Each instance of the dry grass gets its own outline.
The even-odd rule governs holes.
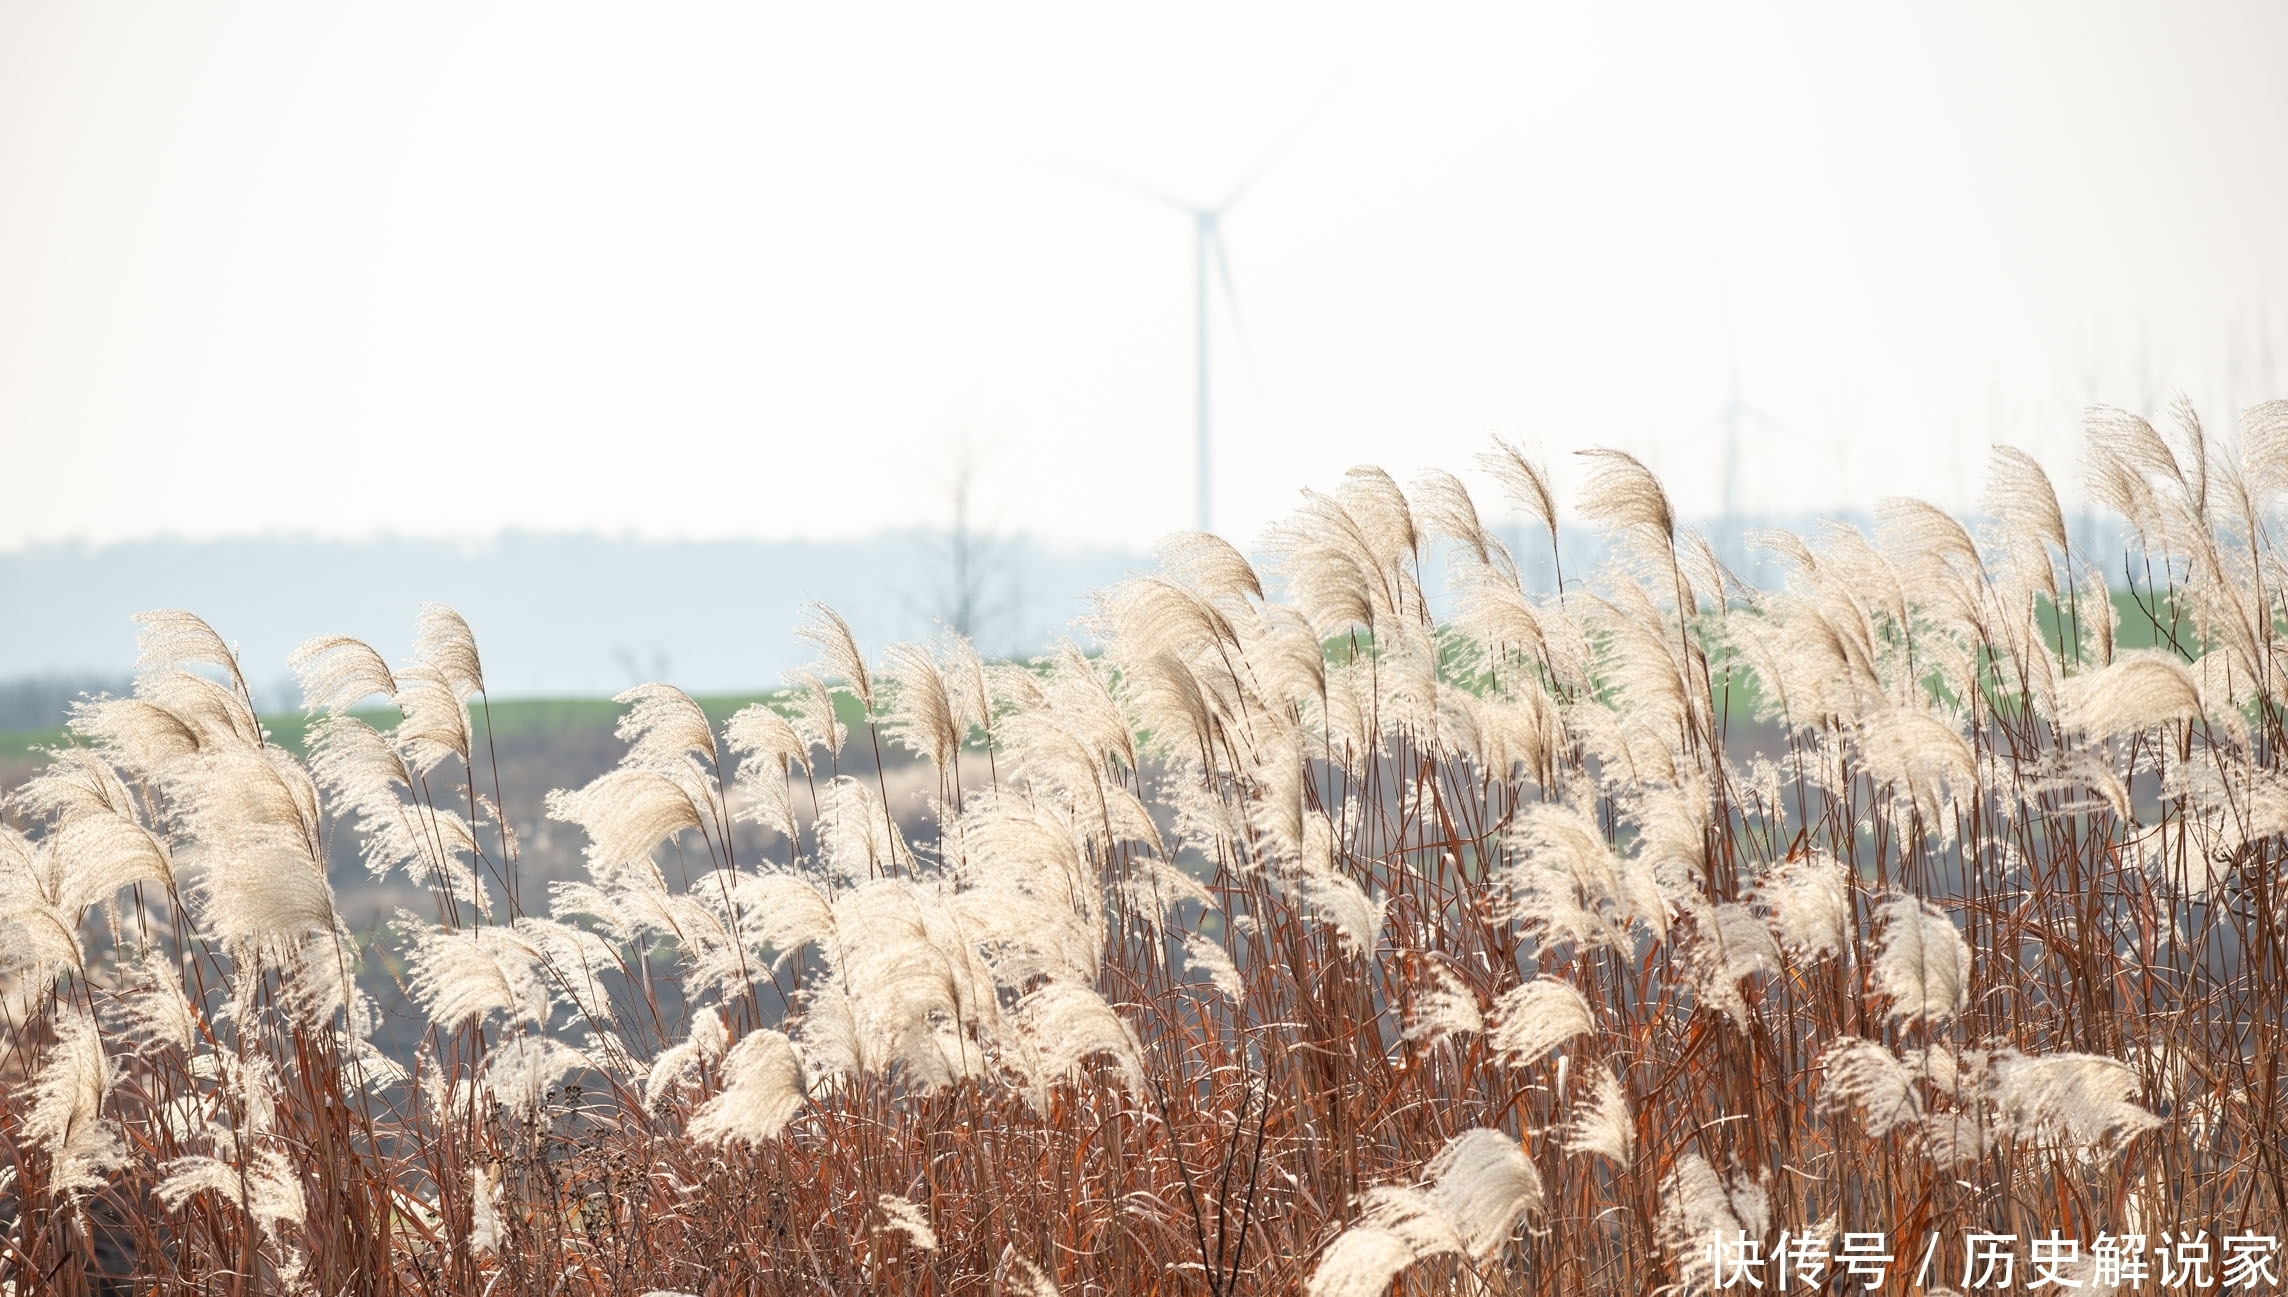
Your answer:
[[[824,609],[801,630],[821,651],[785,713],[759,706],[720,726],[664,684],[627,694],[620,766],[547,806],[591,843],[583,882],[525,890],[479,732],[483,666],[460,618],[432,608],[400,665],[353,641],[318,641],[297,658],[317,721],[306,764],[263,740],[232,654],[194,616],[149,616],[136,696],[82,707],[74,747],[12,796],[0,842],[0,969],[11,980],[0,1118],[1,1274],[23,1291],[619,1294],[649,1292],[1648,1292],[1711,1281],[1698,1248],[1711,1229],[1762,1240],[1887,1232],[1903,1286],[1926,1239],[1956,1268],[1967,1234],[2277,1233],[2288,1212],[2282,1094],[2283,593],[2265,524],[2288,481],[2288,405],[2248,415],[2238,452],[2109,412],[2093,421],[2091,484],[2141,538],[2126,567],[2067,550],[2048,478],[2025,456],[1999,456],[1983,534],[1912,501],[1888,506],[1881,533],[1766,538],[1794,569],[1785,592],[1752,592],[1725,573],[1635,460],[1600,457],[1583,512],[1611,530],[1613,565],[1558,596],[1534,596],[1458,481],[1356,472],[1280,529],[1266,574],[1212,537],[1171,540],[1160,572],[1103,595],[1100,656],[986,666],[958,642],[866,657]],[[376,946],[347,937],[323,867],[340,833],[429,899]],[[373,996],[386,986],[430,1015],[414,1057],[374,1050]],[[2172,646],[2116,656],[2110,587],[2126,583]],[[1489,464],[1523,509],[1555,525],[1545,475],[1507,450]],[[1459,611],[1436,624],[1418,577],[1439,552]],[[883,782],[885,744],[928,761],[918,787]],[[378,696],[403,719],[379,731],[348,714]],[[834,694],[862,699],[867,722],[843,732]]]

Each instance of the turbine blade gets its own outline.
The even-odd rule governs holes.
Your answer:
[[[1227,195],[1215,209],[1219,214],[1230,209],[1255,186],[1303,132],[1314,123],[1326,105],[1347,80],[1349,75],[1346,69],[1318,98],[1297,123],[1274,145]]]
[[[1267,425],[1272,423],[1272,413],[1240,305],[1221,231],[1219,226],[1212,234],[1216,272],[1223,289],[1223,293],[1250,386],[1260,413]]]
[[[1189,214],[1199,211],[1196,206],[1166,192],[1112,172],[1078,162],[1068,161],[1056,164],[1063,169],[1077,172],[1155,203]]]

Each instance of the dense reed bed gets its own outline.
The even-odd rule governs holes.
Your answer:
[[[1980,534],[1928,504],[1890,502],[1878,530],[1762,538],[1789,570],[1784,591],[1753,590],[1725,571],[1636,460],[1596,451],[1577,515],[1605,532],[1614,558],[1585,580],[1504,548],[1459,479],[1356,470],[1276,530],[1260,570],[1214,536],[1170,539],[1159,572],[1105,591],[1092,633],[1103,652],[988,665],[957,640],[867,654],[823,607],[800,628],[819,664],[720,728],[665,683],[626,693],[620,766],[547,807],[587,837],[585,877],[526,880],[469,709],[485,705],[478,645],[458,615],[431,607],[401,664],[347,638],[313,641],[294,658],[315,723],[306,761],[265,741],[233,652],[189,613],[146,614],[134,696],[90,701],[0,829],[0,965],[10,982],[0,1129],[0,1274],[22,1291],[414,1293],[1642,1293],[1739,1281],[1744,1257],[1832,1258],[1829,1284],[1974,1288],[1975,1234],[2005,1235],[2023,1286],[2042,1239],[2203,1239],[2215,1257],[2288,1221],[2283,1094],[2283,573],[2266,526],[2288,483],[2288,403],[2254,410],[2228,449],[2181,409],[2165,433],[2126,413],[2093,415],[2086,483],[2134,537],[2127,555],[2072,551],[2050,479],[2024,454],[1997,451]],[[377,945],[353,942],[335,912],[324,861],[342,834],[430,898]],[[1481,466],[1555,554],[1560,518],[1543,469],[1501,446]],[[905,748],[935,772],[926,807],[892,807],[841,755]],[[376,1002],[409,997],[425,1016],[417,1051],[376,1048]],[[2120,589],[2162,647],[2116,651]],[[2110,1277],[2089,1249],[2068,1270],[2093,1293]]]

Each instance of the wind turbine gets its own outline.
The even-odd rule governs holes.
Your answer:
[[[1767,431],[1785,435],[1789,429],[1743,399],[1736,339],[1729,303],[1728,289],[1720,289],[1727,368],[1727,400],[1714,421],[1724,436],[1721,519],[1725,547],[1733,552],[1729,556],[1738,567],[1745,568],[1747,557],[1739,510],[1739,481],[1742,427],[1750,422],[1762,425]]]
[[[1221,231],[1221,221],[1253,189],[1303,129],[1300,124],[1259,160],[1253,169],[1216,204],[1203,207],[1126,178],[1087,167],[1079,169],[1189,217],[1194,229],[1195,351],[1195,454],[1196,526],[1199,531],[1213,530],[1213,481],[1210,316],[1211,273],[1219,281],[1244,358],[1252,372],[1253,360]]]

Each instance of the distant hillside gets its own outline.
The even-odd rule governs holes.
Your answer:
[[[954,603],[950,561],[942,537],[910,531],[845,542],[657,542],[586,535],[512,534],[481,544],[399,539],[359,542],[270,537],[195,542],[156,540],[97,547],[55,544],[0,556],[0,683],[38,679],[78,687],[128,677],[134,664],[134,612],[157,607],[191,608],[237,645],[265,710],[291,708],[286,655],[313,634],[344,633],[367,639],[392,659],[404,650],[418,604],[433,600],[457,607],[474,625],[496,696],[596,696],[648,679],[667,678],[695,692],[727,693],[774,687],[782,671],[812,656],[791,633],[803,606],[814,598],[830,603],[869,647],[932,634]],[[975,637],[986,654],[1029,653],[1053,641],[1085,607],[1086,594],[1148,564],[1147,556],[1114,550],[1057,548],[1003,537],[972,581]]]

